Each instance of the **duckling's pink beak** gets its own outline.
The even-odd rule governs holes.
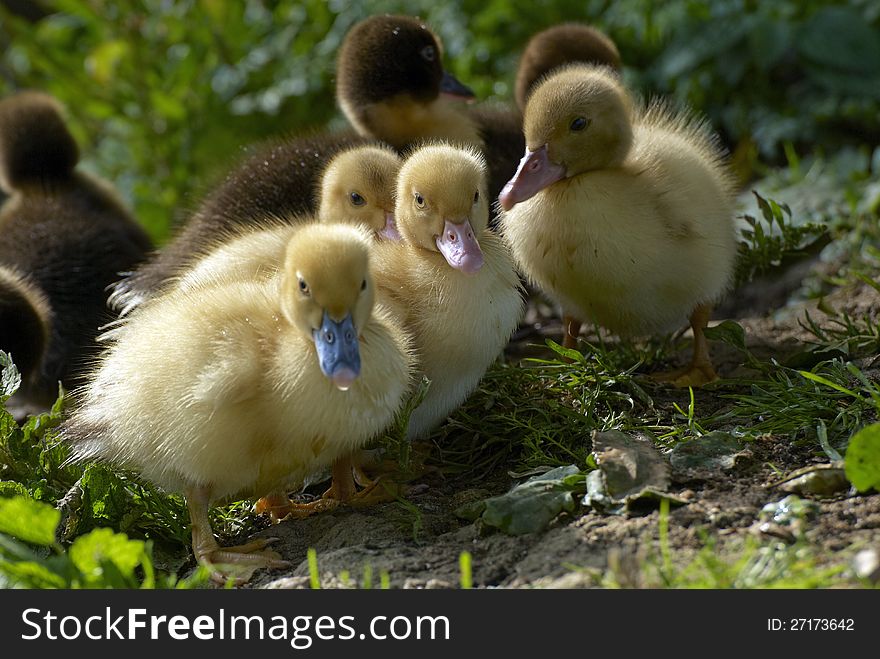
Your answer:
[[[475,236],[470,222],[466,220],[459,224],[446,220],[442,236],[436,237],[436,244],[438,249],[443,255],[450,266],[468,274],[474,274],[482,267],[484,260],[483,253]]]
[[[386,239],[394,241],[399,241],[403,239],[397,228],[395,217],[393,212],[389,211],[385,211],[385,227],[379,232],[379,236]]]
[[[565,177],[565,167],[549,161],[547,148],[546,144],[535,150],[531,151],[527,148],[515,174],[506,184],[499,195],[499,200],[503,210],[508,211],[518,203],[527,200],[548,186],[560,180]]]

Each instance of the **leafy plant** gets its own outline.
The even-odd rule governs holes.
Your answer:
[[[154,569],[150,542],[130,539],[126,535],[107,528],[97,528],[76,538],[66,551],[58,542],[61,513],[51,506],[24,496],[0,498],[0,585],[11,587],[46,588],[123,588],[192,587],[206,582],[207,572],[199,570],[191,578],[178,582],[175,577],[163,576],[158,578]]]
[[[810,223],[797,225],[792,222],[792,213],[787,204],[780,204],[771,199],[766,199],[757,192],[753,191],[761,215],[760,220],[747,214],[742,217],[748,226],[740,230],[741,235],[744,240],[740,241],[739,257],[736,268],[735,279],[737,287],[775,268],[783,268],[790,262],[809,253],[816,253],[831,241],[826,225]]]
[[[880,424],[875,423],[868,426],[859,431],[850,439],[845,458],[845,467],[848,480],[860,491],[864,492],[873,489],[880,490]]]

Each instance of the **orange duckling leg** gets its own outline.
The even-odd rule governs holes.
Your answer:
[[[278,539],[276,538],[263,538],[241,545],[221,548],[214,537],[208,515],[210,497],[208,488],[187,488],[184,493],[190,516],[193,552],[199,563],[211,566],[218,564],[256,568],[281,568],[290,566],[289,562],[281,559],[280,555],[264,548]],[[229,576],[237,576],[215,569],[214,578],[223,581]]]
[[[353,464],[351,455],[336,459],[331,468],[332,480],[330,487],[324,492],[321,498],[309,503],[292,502],[285,492],[281,491],[274,492],[259,499],[255,506],[255,513],[260,514],[269,514],[274,524],[288,517],[302,518],[336,509],[341,504],[347,504],[353,507],[364,507],[397,499],[401,487],[393,483],[387,483],[380,478],[371,480],[359,466]],[[358,485],[363,488],[359,492]]]
[[[719,379],[714,369],[709,356],[708,343],[703,330],[708,326],[708,322],[711,312],[711,307],[705,303],[696,307],[690,318],[690,322],[694,337],[693,356],[689,366],[674,371],[656,374],[653,378],[662,382],[668,382],[677,387],[699,387]]]
[[[571,349],[576,349],[578,336],[581,330],[582,322],[569,315],[563,315],[563,347]]]

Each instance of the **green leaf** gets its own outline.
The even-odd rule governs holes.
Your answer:
[[[748,36],[752,56],[759,69],[765,72],[775,66],[790,47],[793,40],[793,32],[789,24],[781,21],[760,21]]]
[[[572,476],[580,476],[576,480],[582,492],[585,485],[584,476],[574,464],[556,468],[516,486],[508,493],[485,500],[482,522],[512,535],[520,535],[541,531],[563,511],[573,512],[577,503],[572,495],[573,487],[565,482]]]
[[[673,448],[669,455],[672,466],[678,469],[697,469],[724,470],[732,468],[743,453],[743,445],[741,441],[728,433],[715,431],[693,440],[685,441],[678,444]]]
[[[2,367],[2,372],[0,372],[0,404],[5,403],[19,388],[21,381],[21,376],[17,368],[13,362],[9,354],[0,349],[0,367]]]
[[[0,481],[0,497],[10,497],[17,496],[28,497],[28,492],[26,487],[20,483],[13,481]]]
[[[570,360],[576,363],[585,363],[585,356],[578,350],[564,347],[550,339],[546,339],[546,344],[549,348],[562,357]]]
[[[799,370],[801,371],[797,371],[800,375],[809,380],[822,384],[842,393],[849,395],[855,398],[861,398],[861,396],[855,392],[840,385],[820,375],[807,371]]]
[[[845,456],[845,473],[850,482],[862,493],[872,489],[880,490],[880,424],[876,423],[864,428],[855,434],[850,441]]]
[[[746,347],[745,331],[741,325],[731,320],[726,320],[713,327],[707,327],[704,331],[704,335],[711,340],[718,340],[745,351]]]
[[[60,512],[51,506],[23,496],[16,496],[8,499],[0,499],[0,533],[5,533],[26,542],[44,546],[50,546],[55,544],[55,534],[61,518]]]
[[[848,7],[827,7],[815,13],[803,27],[797,40],[797,46],[800,53],[805,59],[840,72],[848,72],[866,75],[880,75],[880,31],[873,29],[856,9]]]
[[[144,541],[132,540],[125,535],[106,528],[100,528],[76,539],[70,548],[68,553],[71,563],[78,569],[85,579],[85,585],[115,586],[124,587],[126,584],[119,581],[133,579],[135,568],[143,562],[145,556]]]
[[[0,573],[7,577],[13,586],[44,589],[57,588],[64,588],[69,586],[64,577],[56,573],[42,563],[35,561],[12,562],[0,561]]]

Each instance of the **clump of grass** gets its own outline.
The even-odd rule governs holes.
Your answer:
[[[742,216],[747,226],[740,231],[742,239],[739,246],[739,254],[735,274],[735,285],[739,286],[776,268],[784,268],[787,264],[800,258],[809,253],[816,253],[829,243],[831,238],[826,225],[814,223],[795,224],[792,220],[792,211],[788,205],[764,198],[758,192],[753,191],[761,216],[757,218],[748,214]]]
[[[792,439],[802,439],[807,436],[817,439],[816,430],[819,423],[826,424],[831,444],[839,447],[856,430],[875,419],[876,411],[869,397],[857,396],[827,386],[815,377],[844,386],[856,386],[851,371],[841,359],[818,363],[810,372],[780,367],[766,373],[763,378],[740,382],[748,385],[748,391],[721,394],[732,403],[730,408],[712,418],[709,423],[713,425],[740,424],[751,434],[787,435]]]
[[[837,350],[848,356],[852,357],[875,354],[880,351],[880,324],[874,319],[868,316],[860,316],[854,317],[845,312],[839,314],[820,305],[820,309],[826,313],[826,320],[821,324],[817,323],[809,312],[805,312],[803,320],[799,321],[799,325],[813,336],[814,351],[819,350],[826,351]]]
[[[571,567],[591,576],[597,585],[608,588],[687,588],[691,589],[824,588],[861,585],[846,565],[825,565],[820,559],[818,551],[802,540],[792,544],[776,541],[762,541],[755,537],[730,541],[736,548],[722,547],[720,539],[705,532],[701,534],[702,545],[690,559],[676,562],[669,536],[669,502],[664,500],[661,505],[658,521],[658,541],[650,550],[642,550],[635,556],[623,557],[615,553],[609,554],[609,567],[603,571]]]
[[[531,359],[520,366],[498,363],[489,370],[476,393],[463,405],[433,437],[439,447],[441,461],[446,471],[467,473],[486,473],[503,464],[520,469],[571,464],[584,464],[591,449],[590,438],[592,431],[631,425],[632,410],[650,410],[652,399],[636,381],[633,373],[640,362],[623,369],[604,361],[612,356],[610,351],[600,349],[586,354],[566,350],[552,342],[547,343],[561,359]],[[563,357],[575,359],[574,363],[564,362]]]

